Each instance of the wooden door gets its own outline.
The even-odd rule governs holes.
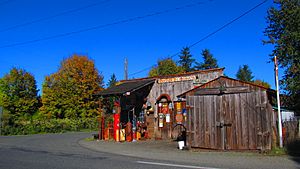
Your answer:
[[[188,123],[187,127],[188,137],[188,143],[193,147],[197,147],[213,149],[241,150],[246,149],[271,149],[271,128],[272,120],[271,116],[272,110],[270,106],[267,102],[267,97],[265,92],[258,91],[258,92],[241,93],[218,95],[192,96],[187,97],[187,106],[190,107],[188,114]]]

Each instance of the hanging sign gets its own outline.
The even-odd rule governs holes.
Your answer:
[[[158,79],[158,83],[167,83],[174,82],[187,81],[191,81],[196,79],[196,76],[194,75],[189,75],[191,76],[186,76],[176,77],[168,78]]]

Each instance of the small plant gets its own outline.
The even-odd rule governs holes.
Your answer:
[[[286,154],[286,149],[285,148],[273,147],[275,148],[271,148],[273,149],[266,154],[268,155],[275,156],[286,155],[287,153]]]

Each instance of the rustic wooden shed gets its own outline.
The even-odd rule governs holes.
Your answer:
[[[274,117],[271,102],[274,91],[270,89],[250,83],[241,81],[227,77],[222,76],[184,93],[178,96],[186,99],[186,105],[188,110],[187,131],[187,143],[189,147],[194,147],[211,149],[232,150],[269,150],[271,149],[274,124]]]
[[[202,70],[191,72],[171,75],[134,79],[121,81],[119,85],[112,87],[98,93],[98,95],[104,97],[115,96],[119,99],[121,107],[121,122],[132,121],[133,109],[137,117],[145,121],[141,120],[146,125],[148,138],[157,139],[168,139],[172,138],[173,131],[177,124],[184,123],[186,115],[185,103],[182,102],[177,99],[177,95],[187,91],[218,77],[223,75],[224,68],[217,68],[215,69]],[[182,122],[180,122],[180,117],[182,117]]]

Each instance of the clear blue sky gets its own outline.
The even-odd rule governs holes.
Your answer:
[[[103,75],[106,83],[112,74],[116,74],[118,80],[124,79],[124,57],[128,59],[129,74],[139,71],[156,63],[158,59],[164,58],[178,52],[185,46],[189,46],[261,2],[262,0],[155,0],[110,0],[106,1],[86,0],[1,0],[0,5],[0,30],[39,19],[55,15],[63,12],[85,7],[91,4],[98,4],[33,24],[0,32],[0,77],[4,76],[13,67],[23,68],[34,75],[37,81],[38,88],[40,89],[45,76],[57,71],[61,61],[74,53],[87,55],[96,62],[96,67]],[[207,47],[218,61],[219,66],[225,67],[225,74],[234,78],[240,64],[248,64],[255,77],[268,82],[274,87],[273,63],[268,63],[272,46],[261,44],[264,38],[263,31],[267,24],[266,21],[267,9],[274,4],[270,0],[250,13],[204,41],[191,48],[191,52],[197,61],[202,61],[201,50]],[[9,47],[4,46],[24,42],[101,25],[112,23],[117,21],[167,10],[172,8],[170,12],[125,23],[117,24],[103,28],[59,38]],[[203,4],[173,11],[176,7],[180,7],[202,1]],[[135,78],[147,76],[148,70],[134,76]],[[178,61],[178,56],[173,58]]]

